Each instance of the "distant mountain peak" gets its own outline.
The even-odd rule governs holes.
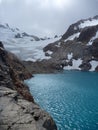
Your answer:
[[[79,33],[83,30],[81,29],[84,29],[86,27],[94,26],[98,25],[98,15],[97,15],[92,18],[84,19],[80,20],[73,24],[69,26],[68,30],[66,32],[62,37],[62,39],[66,39],[74,34]]]
[[[28,37],[32,40],[30,41],[36,41],[40,40],[40,38],[36,36],[27,34],[27,33],[20,30],[18,29],[20,28],[14,28],[10,27],[8,23],[4,23],[4,25],[1,21],[0,24],[0,40],[4,39],[5,38],[6,39],[13,38],[11,39],[16,38],[21,38]]]

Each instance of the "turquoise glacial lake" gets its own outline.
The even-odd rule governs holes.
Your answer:
[[[50,113],[53,118],[57,124],[58,130],[98,130],[98,73],[92,72],[69,71],[68,71],[64,71],[64,72],[56,74],[38,74],[34,75],[35,77],[31,79],[26,81],[30,88],[30,90],[35,99],[35,100],[39,105],[40,103],[41,108],[45,110],[49,113]]]

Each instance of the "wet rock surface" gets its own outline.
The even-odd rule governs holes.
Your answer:
[[[23,81],[25,79],[32,77],[31,73],[30,73],[22,63],[16,56],[11,53],[7,52],[4,48],[1,42],[0,43],[0,130],[57,130],[57,128],[53,120],[50,116],[50,115],[45,112],[46,111],[41,110],[38,104],[36,104],[31,94],[30,94],[28,86],[25,85]]]

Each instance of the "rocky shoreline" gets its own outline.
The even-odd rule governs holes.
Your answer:
[[[20,60],[13,54],[5,50],[2,43],[0,41],[0,130],[57,130],[56,124],[48,113],[40,109],[39,105],[35,103],[35,102],[31,94],[30,93],[28,86],[25,85],[23,81],[24,80],[29,78],[33,76],[32,75],[26,68]]]

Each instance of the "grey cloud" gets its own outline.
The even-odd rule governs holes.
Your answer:
[[[64,8],[59,8],[59,6],[56,6],[56,0],[2,0],[2,2],[0,2],[0,21],[9,23],[11,26],[18,27],[23,30],[36,35],[39,36],[43,36],[47,35],[52,36],[56,34],[60,35],[61,34],[65,33],[66,30],[69,25],[78,20],[82,18],[85,18],[96,15],[98,14],[98,1],[96,0],[80,0],[82,1],[76,0],[64,0],[66,1],[70,1],[69,5],[67,7],[67,3],[62,7]]]

